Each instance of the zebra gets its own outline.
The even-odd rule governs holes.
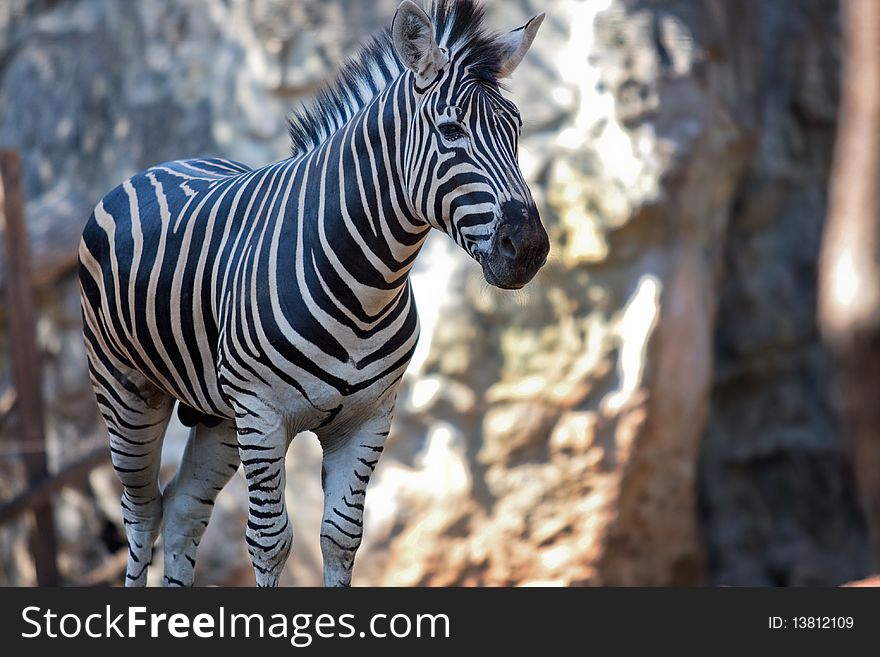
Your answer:
[[[322,446],[323,513],[320,538],[325,586],[350,586],[355,555],[362,540],[366,489],[389,434],[398,387],[415,348],[420,328],[408,274],[431,228],[445,232],[481,266],[486,282],[502,289],[521,289],[546,262],[550,242],[517,161],[522,121],[516,105],[502,95],[502,81],[513,73],[531,46],[545,14],[504,35],[486,29],[484,8],[475,0],[435,0],[427,11],[410,0],[401,2],[389,28],[374,36],[312,103],[289,118],[292,157],[258,169],[217,158],[180,160],[158,165],[128,179],[102,199],[88,219],[78,250],[85,341],[91,381],[109,435],[112,465],[123,487],[121,507],[129,550],[124,584],[144,587],[155,541],[162,531],[165,586],[192,586],[197,550],[218,493],[242,466],[249,493],[245,539],[258,586],[277,586],[294,537],[285,502],[285,453],[296,434],[312,430]],[[190,434],[175,477],[161,491],[158,480],[162,439],[175,405]]]

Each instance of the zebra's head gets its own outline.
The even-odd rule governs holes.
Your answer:
[[[502,95],[499,82],[514,71],[527,52],[545,16],[541,14],[506,35],[488,35],[479,26],[483,12],[476,3],[441,0],[434,4],[431,17],[411,0],[404,0],[394,17],[391,33],[397,55],[409,71],[415,105],[408,128],[404,162],[405,187],[417,215],[429,224],[448,234],[481,265],[487,283],[505,289],[519,289],[531,280],[546,261],[550,243],[531,194],[518,165],[518,144],[522,123],[517,106]]]

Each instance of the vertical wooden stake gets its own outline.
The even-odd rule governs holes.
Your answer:
[[[21,159],[16,151],[0,150],[0,229],[4,233],[6,249],[7,312],[12,349],[12,360],[20,422],[21,440],[27,447],[23,455],[29,484],[33,486],[44,480],[48,475],[44,436],[40,362],[35,337],[35,317],[29,242],[25,223]],[[31,550],[34,557],[38,584],[42,586],[57,586],[59,582],[56,559],[56,540],[51,503],[47,500],[33,508],[35,526],[31,538]]]

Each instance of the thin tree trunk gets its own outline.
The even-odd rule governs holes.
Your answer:
[[[838,407],[850,445],[871,535],[874,569],[880,568],[880,0],[846,0],[844,30],[846,42],[842,105],[831,185],[829,212],[823,243],[820,266],[819,320],[823,336],[833,356]]]

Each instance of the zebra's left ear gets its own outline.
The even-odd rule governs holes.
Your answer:
[[[524,25],[498,38],[497,43],[501,51],[501,67],[499,73],[499,78],[505,78],[510,76],[518,66],[530,48],[535,37],[545,17],[545,12],[535,16]]]
[[[410,0],[403,0],[393,18],[391,31],[394,47],[403,64],[416,74],[418,85],[423,87],[430,83],[448,62],[448,57],[439,47],[436,40],[432,21],[422,8]]]

